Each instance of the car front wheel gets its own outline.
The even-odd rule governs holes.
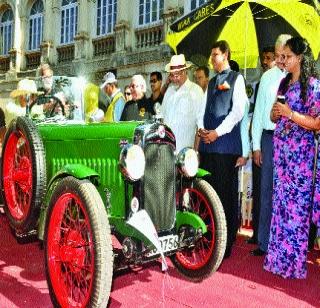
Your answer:
[[[227,234],[225,214],[220,200],[213,188],[205,181],[201,179],[195,179],[193,187],[187,188],[183,190],[179,199],[186,203],[184,195],[188,196],[188,202],[190,211],[198,215],[205,222],[208,231],[200,237],[192,246],[176,253],[172,258],[172,260],[178,271],[188,278],[194,281],[200,281],[207,277],[218,269],[222,261],[226,246],[226,240]]]
[[[107,214],[100,196],[94,185],[89,180],[79,180],[72,177],[65,177],[55,187],[49,204],[45,234],[45,257],[46,273],[50,296],[55,307],[107,307],[111,287],[113,270],[113,260],[111,234]]]

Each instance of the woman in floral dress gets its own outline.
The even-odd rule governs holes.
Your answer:
[[[319,75],[316,71],[316,67],[308,43],[302,38],[295,37],[287,41],[285,48],[285,68],[288,72],[287,77],[281,82],[278,93],[285,96],[285,103],[275,102],[271,112],[271,119],[277,123],[273,138],[274,148],[274,181],[272,217],[268,250],[264,264],[265,269],[286,278],[306,278],[306,261],[310,220],[314,208],[314,214],[319,214],[320,182],[315,180],[314,200],[318,200],[317,207],[312,203],[313,189],[313,173],[315,150],[314,130],[320,130],[320,84]],[[320,171],[316,170],[319,177]]]

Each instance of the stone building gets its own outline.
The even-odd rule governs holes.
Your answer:
[[[0,0],[0,107],[8,97],[10,91],[15,87],[18,80],[25,77],[34,78],[37,74],[39,65],[43,62],[48,62],[52,65],[55,75],[82,76],[95,83],[100,83],[105,72],[110,70],[116,73],[121,87],[128,83],[133,74],[140,73],[146,76],[153,70],[164,71],[165,64],[170,60],[171,50],[164,42],[169,25],[178,17],[203,4],[207,0],[60,0]]]

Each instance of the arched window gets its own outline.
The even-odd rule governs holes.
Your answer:
[[[104,35],[108,33],[112,33],[116,22],[117,14],[117,0],[98,0],[97,3],[97,36]]]
[[[42,39],[43,29],[43,11],[44,9],[42,0],[36,0],[33,5],[30,12],[29,25],[29,40],[28,49],[31,50],[39,50]]]
[[[77,0],[63,0],[62,2],[61,15],[61,36],[60,43],[62,44],[66,44],[70,43],[74,41],[74,36],[76,35],[77,31],[78,9],[78,5]]]
[[[145,25],[159,21],[162,17],[163,12],[164,2],[163,0],[139,0],[139,25]]]
[[[191,0],[190,10],[192,11],[193,10],[197,8],[207,2],[207,0]]]
[[[1,44],[0,49],[1,47],[1,54],[4,55],[8,55],[9,50],[12,48],[13,36],[13,13],[11,9],[7,9],[3,14],[1,18],[0,28]]]

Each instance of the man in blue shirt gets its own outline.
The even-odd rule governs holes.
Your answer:
[[[251,251],[251,254],[255,256],[261,256],[266,253],[268,246],[272,208],[273,171],[273,146],[272,141],[275,124],[271,121],[270,116],[271,109],[273,104],[276,100],[277,91],[281,80],[285,77],[284,66],[284,56],[283,51],[286,41],[292,36],[283,34],[278,37],[275,44],[275,56],[276,66],[267,71],[262,75],[257,96],[256,104],[253,117],[252,129],[253,155],[253,160],[255,164],[261,168],[261,190],[260,211],[258,233],[258,248]]]

